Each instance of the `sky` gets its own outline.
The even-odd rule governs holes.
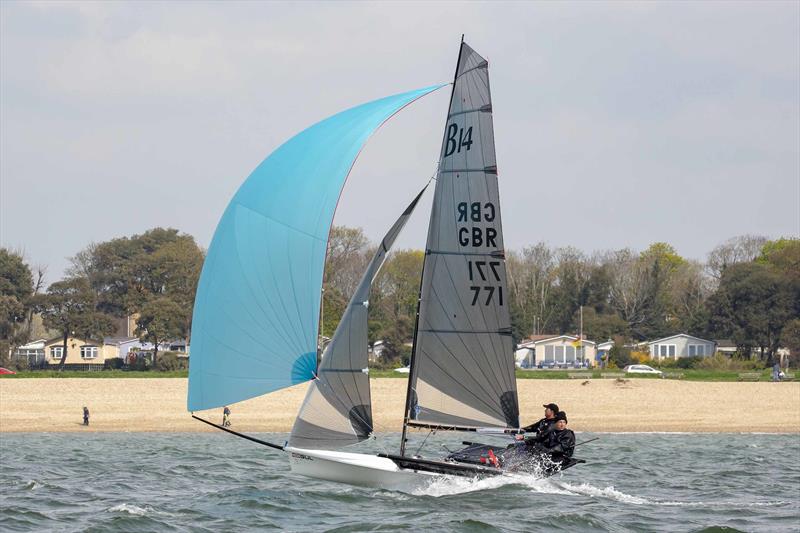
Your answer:
[[[309,125],[346,108],[398,92],[452,81],[461,33],[474,49],[489,59],[505,247],[514,250],[539,242],[591,251],[630,247],[640,250],[657,241],[668,241],[684,257],[703,260],[713,247],[736,235],[797,236],[800,232],[800,2],[784,2],[378,3],[156,2],[1,2],[0,7],[0,245],[24,252],[28,264],[47,266],[47,282],[58,281],[72,256],[91,243],[140,233],[160,225],[191,234],[206,248],[225,206],[249,173],[280,144]],[[450,92],[445,88],[404,109],[372,137],[356,163],[343,192],[334,223],[360,227],[376,242],[435,171]],[[431,195],[426,196],[394,248],[424,248]]]

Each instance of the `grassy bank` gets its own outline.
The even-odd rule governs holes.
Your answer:
[[[188,370],[178,371],[133,371],[113,370],[85,371],[65,370],[60,372],[53,370],[43,370],[41,371],[21,371],[16,374],[10,375],[0,375],[0,379],[50,378],[184,378],[188,377]]]
[[[92,371],[76,371],[66,370],[62,372],[54,371],[25,371],[12,375],[1,375],[0,379],[52,378],[188,378],[188,371],[130,371],[114,370]],[[616,377],[608,374],[621,374],[621,370],[586,371],[572,370],[516,370],[516,379],[540,379],[544,380],[573,379],[612,379]],[[740,381],[740,372],[732,371],[698,370],[694,369],[676,370],[664,371],[668,379],[681,379],[687,381],[731,382]],[[408,374],[399,373],[392,370],[371,370],[369,375],[373,378],[388,378],[405,379]],[[623,379],[661,379],[656,375],[634,374],[625,374]],[[771,381],[771,371],[767,369],[758,372],[760,376],[759,381]],[[580,376],[576,378],[571,378],[570,374]]]
[[[578,379],[602,379],[605,373],[606,379],[615,377],[608,374],[618,375],[622,374],[622,370],[595,370],[591,371],[569,370],[518,370],[516,372],[517,379],[542,379],[546,380],[561,379],[577,379],[569,377],[579,375]],[[677,369],[673,370],[665,370],[666,379],[680,379],[688,381],[709,381],[716,382],[739,381],[741,372],[733,371],[700,370],[690,369]],[[405,378],[407,374],[384,370],[370,370],[370,377],[393,378]],[[623,379],[662,379],[657,375],[635,374],[625,374]],[[760,376],[759,381],[771,381],[771,371],[766,369],[758,372]],[[754,373],[757,371],[750,371],[747,373]]]

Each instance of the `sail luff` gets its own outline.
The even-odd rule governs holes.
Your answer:
[[[371,403],[368,370],[368,348],[367,341],[369,292],[372,284],[379,272],[391,247],[412,213],[425,189],[423,189],[400,216],[381,241],[347,306],[340,322],[322,357],[317,375],[311,383],[292,430],[290,438],[290,445],[297,448],[333,449],[357,443],[369,437],[373,430]]]

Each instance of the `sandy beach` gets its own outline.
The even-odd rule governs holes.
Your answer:
[[[576,431],[615,432],[757,432],[800,433],[800,382],[776,383],[686,382],[667,380],[630,380],[624,383],[613,380],[593,380],[584,385],[579,380],[520,380],[518,384],[522,423],[541,417],[543,403],[554,401],[569,414],[571,428]],[[144,432],[148,431],[191,432],[216,430],[192,419],[186,409],[187,380],[183,378],[115,379],[50,378],[46,379],[0,379],[0,432],[60,432],[81,431]],[[231,406],[234,429],[247,432],[288,432],[304,396],[306,385],[301,385]],[[372,389],[376,430],[380,432],[399,431],[407,381],[401,379],[374,379]],[[90,427],[81,426],[81,414],[84,404],[92,411]],[[196,413],[218,423],[221,419],[221,409]]]

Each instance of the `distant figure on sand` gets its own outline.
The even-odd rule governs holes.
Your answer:
[[[231,425],[230,418],[231,411],[230,410],[226,405],[223,410],[223,415],[222,426],[224,427],[228,427]]]
[[[779,362],[776,362],[773,367],[772,372],[772,381],[776,382],[781,380],[781,370]]]
[[[89,424],[89,417],[90,415],[88,407],[84,406],[83,409],[83,425],[88,426]]]

